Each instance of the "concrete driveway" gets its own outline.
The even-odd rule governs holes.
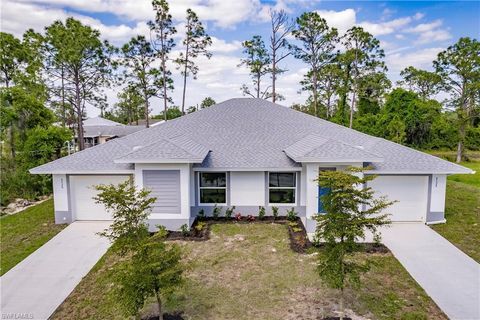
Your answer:
[[[1,309],[2,319],[47,319],[72,291],[75,287],[109,248],[109,241],[95,234],[109,227],[110,222],[96,221],[94,222],[74,222],[45,244],[5,274],[0,278],[1,292]]]
[[[480,265],[426,225],[422,224],[395,223],[388,228],[382,231],[383,242],[417,282],[446,314],[449,318],[471,320],[480,319]]]

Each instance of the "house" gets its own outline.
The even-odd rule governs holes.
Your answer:
[[[83,123],[84,135],[85,147],[91,147],[100,144],[102,144],[112,139],[122,137],[145,128],[142,126],[129,126],[110,120],[99,117],[97,117],[86,119]],[[75,141],[79,138],[75,137]]]
[[[223,208],[236,206],[236,212],[255,215],[262,205],[270,215],[272,206],[279,207],[281,215],[293,207],[301,218],[308,232],[314,232],[315,222],[312,216],[323,210],[319,195],[322,190],[315,181],[320,170],[344,170],[347,166],[372,167],[367,173],[379,176],[370,184],[378,193],[398,202],[388,209],[394,222],[442,223],[444,219],[446,176],[450,174],[469,174],[472,170],[383,139],[370,136],[336,124],[260,99],[241,98],[228,100],[211,107],[167,122],[161,125],[118,138],[32,169],[32,174],[53,174],[55,217],[56,223],[69,223],[76,220],[111,220],[111,215],[91,198],[96,194],[93,185],[116,183],[132,178],[136,186],[150,189],[156,198],[149,220],[150,227],[161,224],[172,230],[177,229],[184,224],[191,224],[201,209],[210,215],[215,204]]]

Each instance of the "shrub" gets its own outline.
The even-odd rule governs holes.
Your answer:
[[[234,210],[235,210],[235,206],[234,206],[230,208],[227,208],[225,212],[225,217],[227,218],[231,218]]]
[[[206,222],[200,221],[202,222],[198,222],[195,227],[195,230],[198,232],[200,232],[205,229],[206,225]]]
[[[215,204],[212,212],[212,215],[214,219],[218,219],[219,215],[220,216],[222,209]]]
[[[236,213],[234,216],[235,220],[240,221],[242,220],[242,216],[241,213]]]
[[[279,208],[274,206],[270,209],[272,209],[272,214],[274,218],[274,220],[278,218],[279,210]]]
[[[251,215],[248,215],[247,217],[247,221],[253,222],[254,220],[255,222],[255,216]]]
[[[295,221],[297,217],[297,213],[293,207],[291,209],[287,210],[287,220],[291,221]]]
[[[265,217],[265,207],[261,206],[259,206],[259,211],[258,216],[259,220],[263,220]]]
[[[180,230],[183,236],[185,237],[189,236],[189,228],[187,224],[183,224],[180,228]]]
[[[200,209],[197,215],[197,217],[200,219],[198,220],[203,220],[205,217],[205,213],[204,209]]]
[[[297,226],[295,227],[294,228],[293,226],[292,231],[296,233],[303,231],[301,230],[303,229]]]

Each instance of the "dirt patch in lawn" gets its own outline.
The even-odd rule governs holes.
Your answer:
[[[320,319],[331,316],[338,316],[338,292],[329,289],[323,285],[317,273],[316,267],[318,256],[322,254],[321,248],[310,254],[301,254],[291,251],[287,225],[267,223],[222,223],[210,225],[210,239],[206,241],[176,241],[184,250],[184,261],[187,266],[185,285],[164,303],[164,312],[172,315],[179,314],[185,319]],[[409,319],[447,319],[443,314],[390,253],[367,255],[377,263],[364,277],[364,286],[359,289],[347,288],[345,304],[348,318],[356,319],[401,319],[405,317]],[[119,312],[118,302],[109,295],[110,282],[106,271],[116,259],[110,251],[83,280],[57,311],[51,319],[65,319],[73,316],[77,319],[125,319]],[[154,307],[153,299],[151,304],[144,309],[144,316]],[[366,258],[363,252],[359,258]]]

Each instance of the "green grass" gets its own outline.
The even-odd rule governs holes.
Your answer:
[[[166,312],[184,311],[184,319],[314,319],[332,315],[338,309],[339,293],[324,286],[316,271],[317,254],[297,254],[290,249],[287,230],[284,225],[272,224],[213,224],[211,240],[204,242],[178,242],[184,249],[184,261],[188,267],[186,274],[187,281],[170,300],[164,303]],[[444,315],[391,254],[374,254],[367,256],[375,262],[373,268],[363,276],[364,286],[359,289],[347,288],[346,293],[346,305],[350,316],[362,316],[372,319],[447,319]],[[125,319],[119,310],[118,301],[109,294],[112,284],[108,273],[117,258],[110,250],[80,283],[53,315],[51,319],[62,319],[74,317],[78,319]],[[142,310],[144,315],[153,313],[154,307],[150,304]],[[361,254],[358,259],[365,259],[367,255]]]
[[[53,201],[51,199],[27,209],[23,211],[13,215],[4,216],[0,218],[1,238],[0,252],[1,258],[0,271],[1,276],[49,240],[65,227],[65,225],[56,225],[54,222],[54,216]]]
[[[461,165],[469,168],[476,172],[477,173],[473,174],[452,175],[448,177],[449,180],[463,183],[471,185],[480,188],[480,161],[471,161],[469,162],[462,162]]]
[[[432,228],[478,262],[480,262],[480,187],[476,187],[480,181],[471,181],[463,182],[451,181],[454,177],[449,177],[447,184],[446,204],[445,213],[446,223],[432,226]]]

